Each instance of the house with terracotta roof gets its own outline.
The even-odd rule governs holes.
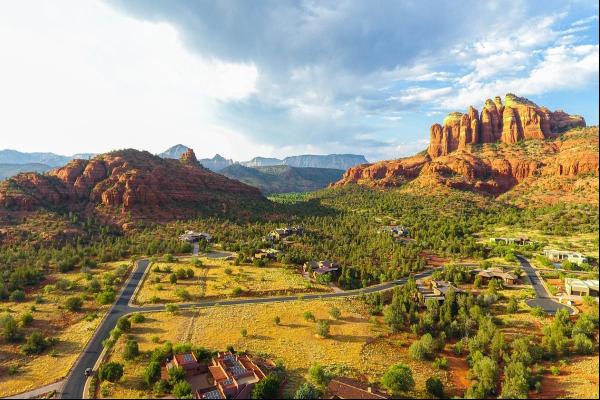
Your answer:
[[[389,399],[390,397],[384,392],[380,390],[351,379],[345,378],[336,378],[331,380],[327,388],[327,398],[334,399]]]
[[[196,392],[197,399],[249,399],[255,384],[264,379],[266,375],[260,367],[247,355],[235,355],[230,352],[222,352],[212,359],[212,363],[208,367],[210,376],[215,386]]]
[[[208,370],[207,366],[198,362],[193,352],[186,352],[182,353],[174,354],[171,360],[167,361],[162,370],[161,374],[164,379],[167,379],[168,375],[168,371],[173,368],[182,367],[188,377],[204,373],[206,373]]]

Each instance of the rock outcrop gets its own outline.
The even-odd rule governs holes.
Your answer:
[[[494,100],[487,99],[480,114],[474,107],[470,106],[466,114],[455,112],[450,113],[444,120],[442,125],[436,124],[432,125],[430,131],[430,145],[427,153],[433,158],[447,155],[457,150],[469,150],[471,145],[500,142],[508,144],[513,144],[523,140],[542,139],[553,137],[566,130],[576,127],[585,127],[585,121],[582,117],[568,114],[561,110],[552,112],[545,107],[541,107],[527,99],[511,94],[506,94],[504,104],[498,95]]]
[[[55,211],[72,211],[97,216],[121,225],[137,220],[161,221],[179,218],[192,218],[203,212],[242,211],[253,204],[266,202],[258,189],[207,170],[199,164],[192,149],[183,154],[180,160],[160,158],[149,153],[135,150],[123,150],[100,155],[90,160],[73,160],[63,167],[52,170],[44,175],[33,173],[20,174],[0,183],[0,208],[15,211],[34,211],[40,209]]]

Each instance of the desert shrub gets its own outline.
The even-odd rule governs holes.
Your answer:
[[[243,337],[247,337],[248,333],[246,328],[242,328],[240,332],[241,336]]]
[[[22,315],[20,319],[20,325],[24,327],[31,325],[34,319],[31,313],[26,313]]]
[[[437,369],[447,370],[449,365],[448,363],[448,359],[444,357],[439,357],[435,359],[433,363],[434,367]]]
[[[341,317],[341,313],[340,309],[336,307],[332,307],[329,312],[330,316],[334,319],[336,320],[340,318]]]
[[[415,384],[412,371],[408,366],[402,363],[398,363],[391,366],[385,373],[382,378],[382,385],[392,393],[392,394],[397,395],[402,392],[411,390]]]
[[[33,355],[42,353],[48,346],[48,342],[46,340],[43,336],[41,332],[35,331],[28,336],[25,344],[21,348],[22,352],[27,355]]]
[[[136,358],[140,353],[139,354],[139,349],[138,342],[134,340],[128,340],[125,345],[124,349],[123,356],[125,360],[132,360]]]
[[[81,309],[83,305],[83,300],[78,296],[71,296],[66,299],[65,303],[65,307],[70,311],[76,312],[81,310]]]
[[[173,367],[168,370],[169,383],[170,381],[171,385],[173,385],[178,382],[184,380],[186,375],[185,371],[182,367],[178,366],[177,367]]]
[[[176,382],[173,387],[172,393],[175,398],[180,399],[192,398],[192,390],[190,384],[184,380],[179,380],[181,381]]]
[[[130,331],[131,327],[131,323],[127,317],[122,317],[117,321],[116,328],[123,332],[127,332]]]
[[[238,286],[239,287],[235,287],[232,291],[232,295],[234,296],[238,296],[242,294],[243,292],[242,288]]]
[[[0,316],[0,336],[7,342],[15,342],[21,338],[21,332],[16,321],[10,314],[6,313],[2,313]]]
[[[271,373],[256,384],[253,388],[251,398],[254,399],[274,399],[278,398],[278,394],[280,386],[280,380],[275,374]]]
[[[175,294],[183,300],[188,300],[192,297],[191,296],[187,289],[183,288],[177,288],[175,292]]]
[[[161,366],[159,362],[155,361],[151,361],[147,366],[144,371],[143,378],[145,383],[149,386],[153,385],[154,383],[159,381],[161,376]]]
[[[163,380],[156,381],[153,387],[153,392],[156,396],[160,396],[168,393],[169,389],[169,385],[167,381]]]
[[[169,282],[172,284],[176,284],[178,280],[177,275],[175,273],[171,273],[169,276]]]
[[[119,363],[115,362],[111,362],[101,365],[98,372],[98,379],[101,381],[117,382],[123,375],[123,365]]]
[[[323,338],[327,338],[329,336],[330,328],[330,322],[326,320],[318,320],[316,324],[316,331],[317,335]]]
[[[437,398],[442,398],[444,397],[444,393],[442,381],[437,377],[431,377],[426,380],[426,389],[429,394]]]
[[[26,296],[24,291],[17,289],[10,293],[9,300],[13,302],[21,302],[25,301]]]
[[[130,321],[134,323],[141,323],[145,322],[146,319],[144,315],[140,313],[136,314],[135,314],[130,317]]]
[[[297,389],[293,397],[293,398],[298,399],[318,399],[320,395],[320,391],[316,388],[308,383],[305,382]]]
[[[281,318],[279,316],[275,316],[273,321],[275,325],[280,325],[281,321]]]
[[[114,302],[116,298],[116,296],[115,292],[111,289],[108,289],[101,292],[96,295],[96,300],[99,304],[104,305],[110,304]]]
[[[308,373],[309,380],[316,385],[322,387],[326,386],[329,383],[330,377],[322,366],[318,364],[314,364],[309,368]]]
[[[588,355],[593,353],[594,347],[593,343],[585,334],[579,333],[573,336],[573,340],[576,352],[581,355]]]
[[[316,320],[316,319],[313,313],[309,311],[307,311],[303,313],[303,317],[306,321],[310,321],[315,322]]]

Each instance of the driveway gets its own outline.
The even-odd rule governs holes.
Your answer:
[[[542,279],[536,270],[531,265],[528,260],[523,257],[519,256],[518,259],[524,272],[526,273],[536,294],[536,299],[529,299],[525,301],[530,307],[541,307],[547,314],[555,314],[560,309],[566,309],[570,314],[574,314],[574,310],[570,307],[560,303],[554,300],[552,295],[547,290]]]

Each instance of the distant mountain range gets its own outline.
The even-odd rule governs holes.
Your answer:
[[[203,166],[216,172],[235,164],[239,164],[246,167],[261,167],[281,165],[303,168],[325,168],[341,170],[345,170],[356,165],[369,163],[363,155],[345,154],[315,155],[302,155],[287,157],[283,159],[259,157],[256,157],[248,161],[238,162],[223,157],[218,154],[211,159],[200,159],[198,160]],[[157,155],[164,158],[179,158],[189,147],[179,144],[168,149],[164,152]]]
[[[228,177],[258,188],[264,195],[279,193],[300,192],[315,191],[326,187],[330,184],[336,182],[341,178],[344,171],[339,169],[319,168],[306,167],[302,168],[285,165],[259,166],[249,167],[237,163],[218,172]]]
[[[16,150],[7,149],[5,150],[0,150],[0,180],[4,179],[22,172],[36,172],[41,173],[46,172],[53,168],[63,166],[73,159],[89,159],[95,155],[90,153],[75,154],[71,156],[64,156],[53,153],[38,152],[28,153],[16,151]]]

